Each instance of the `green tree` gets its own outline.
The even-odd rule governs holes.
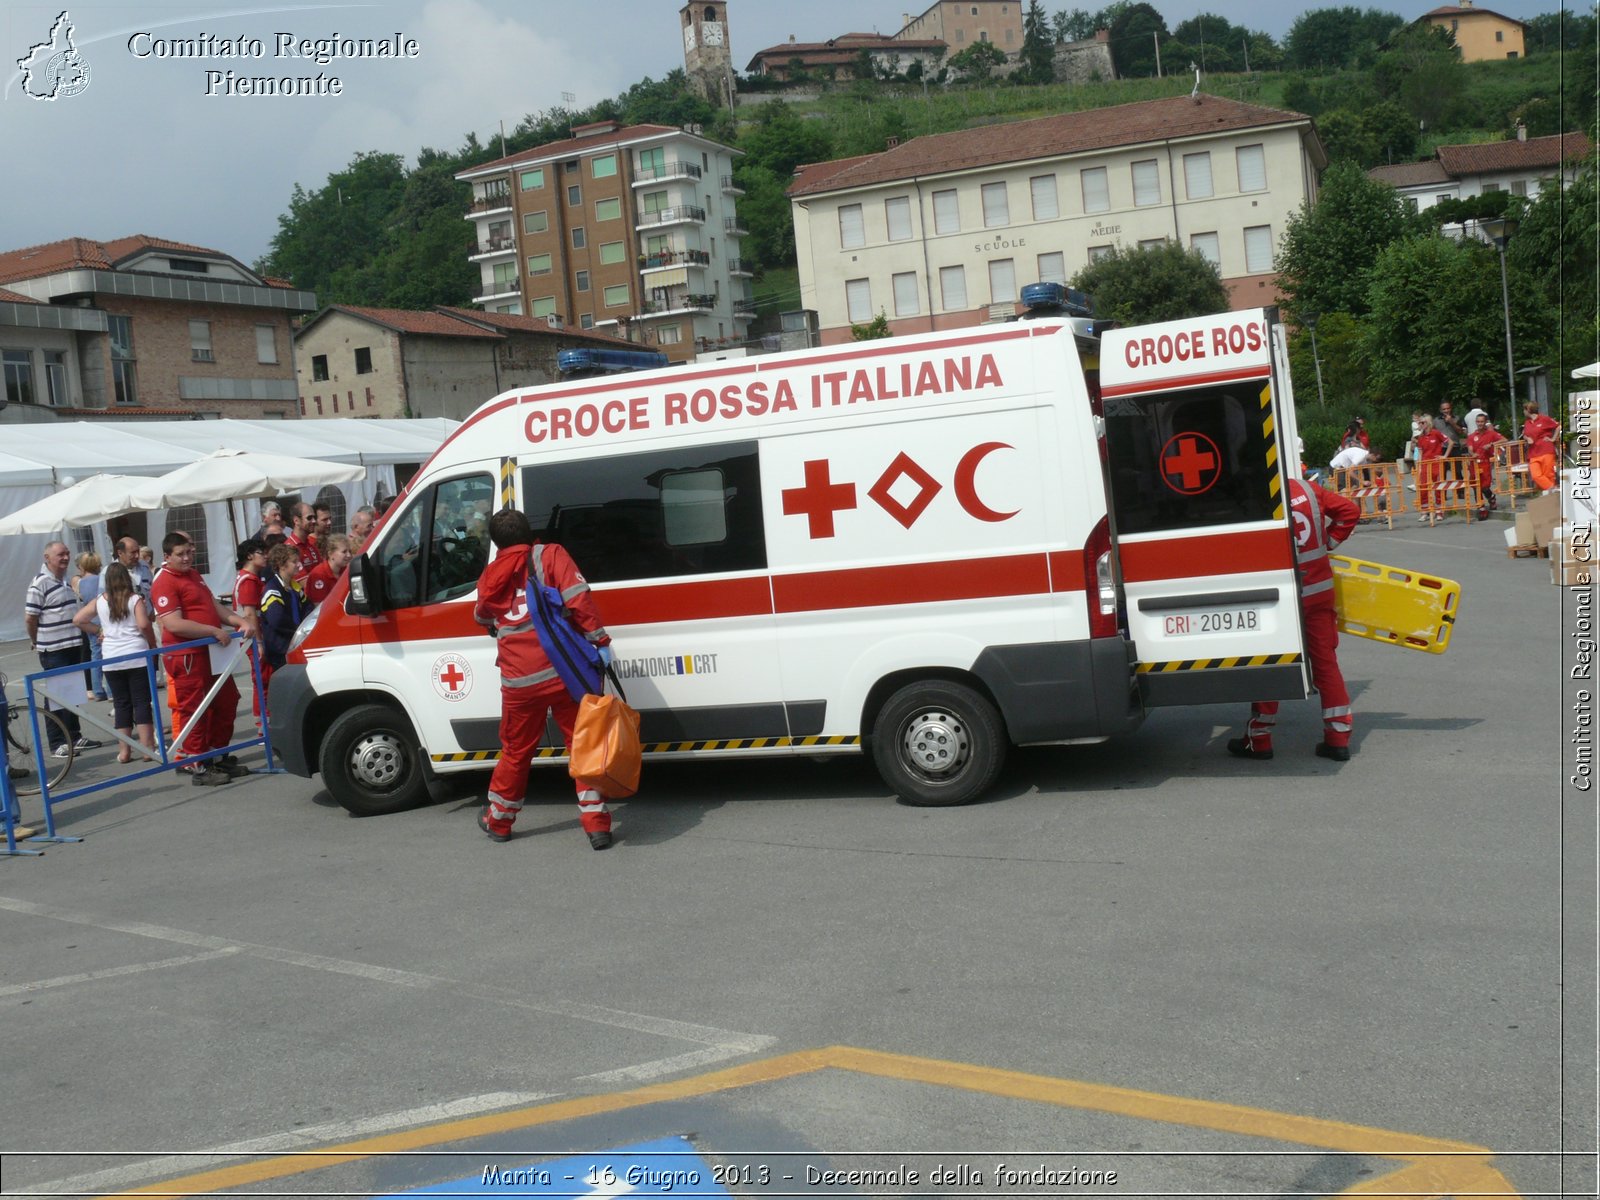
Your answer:
[[[1302,413],[1318,402],[1317,368],[1320,361],[1323,397],[1330,413],[1343,414],[1337,422],[1341,427],[1354,415],[1359,415],[1366,388],[1367,371],[1362,357],[1363,323],[1347,314],[1331,313],[1317,320],[1315,352],[1310,328],[1301,326],[1289,339],[1290,362],[1297,406]],[[1325,461],[1328,456],[1319,454],[1314,461]],[[1387,457],[1398,451],[1396,446]]]
[[[734,177],[746,193],[738,202],[738,211],[751,236],[740,240],[741,253],[765,267],[794,264],[796,255],[791,204],[786,194],[785,181],[779,178],[766,166],[741,160],[735,167]]]
[[[1587,50],[1592,58],[1596,39],[1596,17],[1593,11],[1586,13],[1562,6],[1560,10],[1528,18],[1524,29],[1526,50],[1530,55],[1556,53],[1563,51]]]
[[[1569,381],[1572,368],[1594,361],[1596,344],[1600,342],[1600,314],[1597,310],[1596,263],[1600,261],[1600,234],[1594,214],[1600,210],[1600,159],[1592,152],[1569,188],[1544,187],[1525,209],[1519,226],[1507,246],[1508,273],[1525,280],[1536,289],[1543,304],[1560,315],[1549,362],[1558,380]],[[1536,361],[1520,341],[1523,331],[1514,328],[1514,356],[1524,364]]]
[[[1079,271],[1070,284],[1095,296],[1095,315],[1128,324],[1142,324],[1211,314],[1229,309],[1229,295],[1216,266],[1201,254],[1169,242],[1158,247],[1130,249],[1119,247]]]
[[[1328,167],[1314,205],[1302,207],[1287,224],[1278,254],[1279,283],[1291,312],[1366,314],[1369,275],[1381,251],[1416,227],[1393,188],[1369,178],[1356,162],[1342,161]]]
[[[658,82],[647,76],[615,99],[619,109],[617,116],[624,124],[658,124],[681,127],[691,124],[707,125],[718,110],[691,88],[685,70],[676,67]]]
[[[884,310],[880,309],[875,317],[868,324],[851,326],[852,340],[857,341],[876,340],[891,337],[892,333]]]
[[[1114,66],[1120,79],[1155,76],[1157,62],[1156,39],[1165,42],[1169,36],[1165,20],[1149,3],[1130,4],[1118,14],[1110,27],[1111,51]],[[1182,70],[1182,64],[1163,64],[1165,68]]]
[[[1021,55],[1024,68],[1015,81],[1036,84],[1048,84],[1054,81],[1053,41],[1040,0],[1029,0],[1024,19],[1024,36]]]
[[[1393,102],[1382,101],[1363,107],[1360,119],[1362,129],[1373,149],[1374,157],[1366,163],[1370,166],[1409,160],[1417,149],[1417,124],[1405,110]]]
[[[1503,315],[1499,266],[1495,250],[1474,239],[1457,241],[1434,233],[1404,238],[1383,249],[1373,267],[1368,298],[1371,313],[1364,342],[1372,389],[1385,400],[1431,410],[1442,399],[1459,400],[1506,394]],[[1520,341],[1522,361],[1539,361],[1548,344],[1545,333],[1554,316],[1521,276],[1511,286],[1513,336]]]
[[[1190,57],[1206,71],[1215,73],[1242,70],[1246,48],[1254,36],[1259,36],[1215,13],[1201,13],[1180,23],[1171,31],[1174,42],[1182,44],[1185,61]],[[1253,51],[1250,65],[1255,69],[1265,69]],[[1177,58],[1178,52],[1175,44],[1172,57]],[[1163,54],[1168,52],[1164,45]]]
[[[324,188],[309,192],[296,183],[287,213],[279,216],[279,227],[260,266],[267,273],[289,279],[299,288],[315,291],[322,302],[373,303],[364,288],[358,296],[343,294],[334,281],[341,276],[348,287],[358,271],[380,255],[391,214],[397,209],[405,192],[405,172],[400,156],[375,152],[359,153],[344,170],[330,175]],[[462,209],[458,206],[455,216],[459,222]]]
[[[1380,95],[1402,105],[1414,119],[1422,122],[1430,129],[1439,128],[1461,103],[1466,88],[1467,72],[1451,34],[1441,27],[1419,24],[1407,27],[1394,38],[1390,47],[1381,54],[1372,72],[1373,83]]]
[[[1330,163],[1349,161],[1364,167],[1370,163],[1376,151],[1375,145],[1364,126],[1360,116],[1342,107],[1317,117],[1317,129],[1327,151]]]
[[[818,123],[805,121],[792,106],[775,98],[756,109],[754,124],[747,129],[739,144],[748,162],[765,167],[781,180],[792,178],[796,165],[826,161],[835,156],[827,129]]]
[[[1351,67],[1369,67],[1376,59],[1382,45],[1406,23],[1402,17],[1375,9],[1364,10],[1351,6],[1318,9],[1303,13],[1292,23],[1284,45],[1285,65],[1291,69],[1323,71]]]
[[[957,72],[963,81],[983,82],[990,78],[994,69],[1006,61],[1005,53],[991,42],[979,41],[947,60],[949,68]]]

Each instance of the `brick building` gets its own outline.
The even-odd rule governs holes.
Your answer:
[[[315,308],[315,295],[257,273],[221,251],[140,235],[105,242],[74,238],[0,254],[0,283],[14,298],[0,301],[0,355],[4,361],[9,419],[45,420],[107,411],[120,417],[173,416],[252,418],[297,416],[291,318]]]

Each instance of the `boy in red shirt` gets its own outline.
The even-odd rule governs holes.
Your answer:
[[[152,586],[152,607],[160,619],[163,646],[212,637],[221,645],[228,645],[231,627],[255,635],[255,621],[222,612],[201,575],[193,569],[194,545],[186,534],[176,530],[167,533],[162,542],[164,565]],[[229,745],[240,696],[231,676],[224,679],[208,710],[196,721],[181,750],[192,760]],[[176,688],[178,707],[185,719],[197,712],[216,677],[212,672],[207,649],[203,646],[166,655],[167,670]],[[196,786],[213,786],[250,773],[231,755],[180,767]]]
[[[1486,413],[1478,412],[1475,417],[1475,429],[1467,438],[1468,449],[1476,460],[1477,480],[1482,500],[1478,515],[1480,520],[1487,520],[1489,511],[1497,507],[1497,502],[1492,489],[1494,444],[1507,440],[1489,422]]]
[[[526,515],[508,507],[492,515],[488,532],[499,554],[480,575],[474,620],[488,627],[498,641],[497,663],[502,681],[501,755],[488,786],[489,806],[478,818],[479,827],[495,842],[509,842],[512,826],[523,805],[533,754],[543,733],[546,713],[552,710],[569,754],[578,705],[548,659],[529,613],[528,580],[536,558],[543,572],[537,578],[560,591],[569,617],[610,663],[609,638],[586,580],[564,548],[553,544],[536,545]],[[602,795],[596,790],[576,784],[580,823],[595,851],[613,845],[612,823]]]

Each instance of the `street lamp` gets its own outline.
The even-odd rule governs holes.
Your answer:
[[[1497,248],[1500,264],[1506,351],[1506,362],[1510,408],[1510,422],[1514,437],[1518,431],[1517,412],[1517,399],[1515,381],[1506,261],[1506,245],[1517,229],[1518,222],[1514,218],[1501,217],[1482,221],[1482,229]]]
[[[1302,316],[1302,322],[1311,335],[1313,346],[1314,363],[1319,397],[1319,405],[1325,409],[1325,400],[1318,348],[1316,337],[1316,329],[1319,317],[1317,313],[1307,313]]]

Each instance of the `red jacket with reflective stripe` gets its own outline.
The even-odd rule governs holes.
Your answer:
[[[525,545],[505,548],[480,576],[474,619],[491,628],[498,641],[497,664],[505,686],[533,686],[560,678],[552,667],[530,619],[525,591],[534,547]],[[558,544],[543,544],[541,558],[545,580],[563,595],[567,611],[574,623],[594,645],[608,645],[611,639],[604,628],[600,614],[587,582],[570,555]]]
[[[1360,507],[1347,497],[1323,488],[1310,480],[1291,479],[1289,483],[1291,520],[1296,542],[1297,568],[1303,607],[1333,606],[1333,570],[1327,555],[1329,550],[1341,544],[1355,528],[1360,518]]]

